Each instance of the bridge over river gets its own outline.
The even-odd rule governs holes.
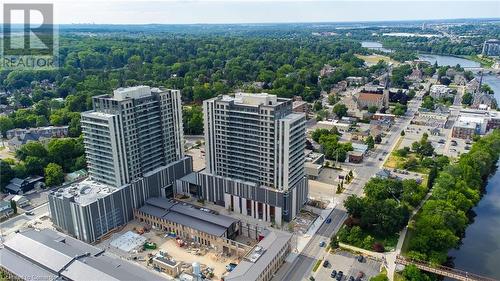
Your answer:
[[[413,264],[414,265],[421,270],[432,273],[442,276],[458,280],[465,281],[498,281],[498,280],[482,276],[469,272],[458,269],[448,267],[439,265],[435,266],[430,264],[430,263],[406,258],[402,256],[398,255],[396,258],[396,264],[407,265]]]

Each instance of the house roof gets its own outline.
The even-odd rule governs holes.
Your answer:
[[[8,184],[5,188],[5,189],[14,193],[19,193],[21,190],[20,186],[12,183]]]

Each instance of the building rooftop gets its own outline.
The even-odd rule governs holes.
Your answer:
[[[63,197],[74,198],[74,202],[82,205],[86,205],[92,203],[98,199],[103,198],[112,193],[120,189],[120,188],[115,187],[96,182],[88,178],[80,182],[74,183],[64,188],[61,188],[56,191],[52,191],[50,194],[57,197]]]
[[[35,276],[49,280],[125,280],[165,280],[162,276],[121,259],[110,256],[101,249],[78,240],[61,233],[49,229],[37,230],[32,229],[14,235],[4,243],[4,248],[0,249],[0,265],[19,276]]]
[[[210,210],[202,208],[198,208],[192,205],[162,198],[151,198],[147,200],[145,205],[139,209],[140,211],[153,216],[166,219],[212,235],[221,236],[226,232],[229,227],[238,221],[238,220],[228,216],[217,214]]]
[[[459,120],[455,123],[454,127],[460,128],[475,129],[477,128],[477,124],[479,123],[474,122],[470,122],[463,120]]]
[[[111,114],[102,112],[92,111],[85,111],[87,112],[83,112],[82,115],[89,116],[95,118],[103,119],[107,119],[111,118],[115,116],[115,114]]]
[[[363,93],[360,93],[358,98],[359,100],[372,101],[378,101],[384,98],[385,97],[381,94],[371,93],[367,93],[361,92]]]
[[[292,235],[283,231],[273,230],[251,250],[247,256],[238,264],[234,270],[224,277],[224,281],[244,281],[259,280],[259,276],[278,254],[281,250],[291,239]]]
[[[304,105],[307,105],[307,102],[303,101],[293,101],[293,107],[294,109],[300,107]]]
[[[279,98],[275,95],[273,95],[266,93],[243,93],[239,92],[234,94],[234,96],[230,95],[224,95],[221,97],[217,97],[222,101],[229,102],[233,102],[238,105],[255,106],[276,106],[288,99]]]
[[[356,143],[352,143],[353,151],[356,152],[364,154],[365,153],[368,151],[368,145],[364,144]]]
[[[113,98],[117,100],[123,100],[131,98],[132,99],[140,98],[150,96],[151,94],[151,88],[148,86],[141,85],[141,86],[130,87],[124,88],[119,88],[113,91]]]

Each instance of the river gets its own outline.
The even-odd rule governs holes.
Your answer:
[[[480,67],[480,63],[467,59],[458,57],[442,55],[426,54],[422,54],[418,56],[420,60],[424,60],[429,62],[433,65],[436,61],[439,66],[444,66],[446,65],[451,66],[455,66],[458,64],[463,67],[466,68],[471,68]]]
[[[476,214],[474,221],[467,229],[461,245],[459,249],[454,249],[449,252],[449,256],[453,257],[455,268],[492,278],[500,279],[500,184],[500,170],[497,170],[495,174],[489,179],[484,196],[477,206],[473,209]]]
[[[456,268],[468,271],[491,278],[500,279],[500,179],[500,169],[498,169],[494,175],[490,178],[486,187],[486,192],[477,206],[473,209],[476,214],[474,221],[466,230],[465,236],[459,249],[454,249],[449,252],[449,256],[454,257],[454,264]],[[483,82],[489,85],[494,90],[497,101],[500,105],[500,77],[493,75],[484,75]]]
[[[497,105],[498,103],[500,106],[500,76],[491,74],[485,74],[483,77],[483,82],[484,84],[488,84],[494,91],[495,93],[495,97],[497,101]]]
[[[362,47],[364,47],[372,50],[376,50],[388,53],[394,52],[393,51],[389,49],[383,48],[383,46],[380,42],[370,41],[364,41],[362,42],[361,43]]]

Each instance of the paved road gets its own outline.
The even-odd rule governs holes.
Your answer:
[[[342,202],[351,194],[361,195],[363,188],[367,181],[379,171],[395,145],[400,136],[400,132],[409,125],[414,113],[421,104],[421,97],[423,93],[419,92],[416,98],[408,103],[408,115],[398,119],[391,129],[387,136],[380,145],[379,144],[373,154],[366,158],[362,164],[354,165],[356,177],[350,186],[348,190],[339,196],[339,203],[329,216],[333,221],[329,224],[323,223],[315,234],[299,255],[290,266],[286,267],[285,272],[278,272],[275,280],[292,281],[308,280],[313,267],[316,260],[322,257],[324,252],[318,244],[322,241],[328,242],[330,238],[338,231],[347,217],[347,213],[343,206]]]
[[[0,224],[0,236],[6,236],[16,231],[26,227],[29,223],[34,221],[48,214],[48,203],[45,203],[31,210],[34,214],[32,215],[20,214],[5,221]]]

